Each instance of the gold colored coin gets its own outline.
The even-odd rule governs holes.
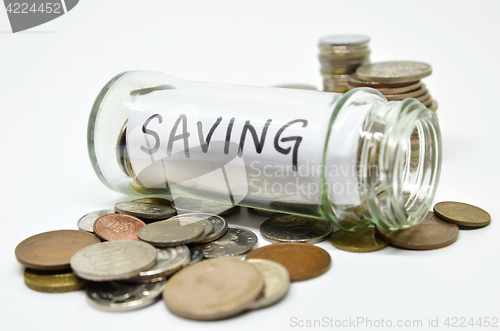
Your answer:
[[[339,230],[335,232],[331,235],[330,240],[333,246],[341,250],[358,253],[369,252],[380,250],[387,247],[388,243],[377,236],[374,228],[369,227],[359,231],[353,232],[349,231]]]
[[[421,87],[416,90],[410,92],[395,94],[384,94],[384,95],[387,99],[391,101],[394,100],[403,100],[409,98],[415,98],[419,100],[420,102],[419,98],[425,96],[425,99],[427,99],[428,91],[425,85],[423,84],[422,83]]]
[[[134,200],[130,201],[133,202],[147,203],[154,204],[168,206],[172,206],[172,203],[169,201],[165,199],[159,198],[142,198]]]
[[[461,226],[472,227],[482,227],[490,224],[491,221],[491,217],[489,213],[478,207],[464,203],[447,201],[438,203],[434,207],[434,213],[440,218],[448,222],[454,223]]]
[[[383,239],[396,246],[408,249],[419,250],[430,250],[445,247],[452,244],[457,240],[459,231],[457,225],[445,222],[436,217],[433,212],[429,212],[421,223],[418,224],[407,229],[392,231],[377,228],[377,234]]]
[[[432,101],[430,105],[427,107],[434,112],[436,112],[438,108],[438,102],[436,100],[432,99]]]
[[[48,293],[61,293],[75,291],[83,289],[86,285],[87,281],[76,276],[70,269],[54,272],[37,270],[26,268],[23,275],[25,283],[28,287],[36,291]]]

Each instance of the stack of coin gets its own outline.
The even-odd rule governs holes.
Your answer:
[[[320,52],[319,57],[321,65],[321,73],[323,77],[324,91],[343,93],[348,91],[348,83],[350,75],[355,72],[358,67],[363,64],[369,61],[370,50],[367,45],[370,39],[367,35],[346,34],[348,35],[331,35],[320,38],[319,45]]]
[[[363,87],[368,87],[376,89],[382,93],[389,101],[400,101],[409,98],[415,98],[434,112],[438,109],[437,101],[433,100],[425,85],[421,81],[422,78],[429,76],[432,72],[431,66],[425,63],[409,61],[392,61],[390,62],[383,62],[363,65],[357,68],[356,73],[350,76],[347,85],[349,90],[354,88]]]

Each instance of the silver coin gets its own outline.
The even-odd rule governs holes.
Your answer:
[[[191,251],[184,245],[180,245],[180,246],[164,248],[156,248],[157,255],[156,262],[151,268],[140,272],[138,276],[125,280],[126,282],[141,283],[157,282],[166,279],[167,276],[171,275],[190,263]]]
[[[120,280],[130,278],[138,275],[141,271],[151,267],[156,262],[156,250],[152,245],[142,242],[127,240],[119,240],[99,243],[84,248],[73,255],[70,262],[73,272],[78,276],[87,280],[102,281]]]
[[[338,34],[334,35],[330,35],[320,38],[319,45],[322,46],[347,46],[362,45],[367,43],[370,41],[370,37],[366,35],[358,34]]]
[[[234,227],[229,227],[225,235],[220,238],[219,239],[199,246],[203,251],[205,257],[210,258],[239,255],[244,254],[251,250],[254,247],[258,240],[256,235],[251,231],[246,229]]]
[[[160,282],[141,284],[127,284],[116,282],[92,282],[87,285],[86,295],[89,303],[96,308],[109,311],[125,311],[137,309],[147,306],[157,301],[159,298],[166,285],[166,281],[162,281]]]
[[[432,74],[432,67],[428,64],[419,62],[403,61],[395,61],[393,62],[383,62],[370,64],[366,64],[357,68],[356,75],[359,79],[367,81],[374,81],[384,83],[397,83],[417,81]]]
[[[191,213],[189,214],[184,214],[175,217],[182,219],[186,217],[193,218],[193,220],[198,219],[204,222],[208,222],[212,225],[213,231],[207,235],[205,232],[202,237],[191,244],[200,244],[210,242],[220,238],[227,232],[228,225],[224,218],[220,216],[214,214],[202,213]],[[175,219],[174,217],[170,219]]]
[[[105,210],[100,210],[89,213],[83,216],[78,220],[77,225],[77,226],[79,230],[83,230],[89,232],[93,232],[93,227],[95,222],[99,217],[110,214],[114,214],[116,210],[110,209],[103,209]]]
[[[135,202],[122,202],[115,205],[115,211],[118,213],[130,215],[142,219],[158,220],[165,219],[171,217],[176,214],[176,210],[172,207],[158,204]]]
[[[265,221],[261,224],[260,231],[264,239],[272,243],[287,242],[294,242],[314,244],[322,241],[328,238],[331,234],[333,230],[333,224],[327,220],[316,219],[293,215],[279,215]]]
[[[143,227],[137,232],[140,239],[153,245],[159,247],[171,247],[189,243],[197,240],[202,237],[204,230],[203,226],[198,222],[191,222],[187,219],[170,219],[168,220],[160,221],[149,224]]]
[[[204,258],[203,250],[199,247],[194,247],[190,249],[191,259],[189,263],[189,265],[199,262]]]
[[[185,197],[180,197],[173,200],[173,205],[176,210],[185,213],[192,213],[197,212],[214,214],[219,215],[226,215],[231,213],[237,210],[238,206],[234,206],[230,204],[227,204],[219,202],[206,200],[189,198]]]
[[[275,303],[284,297],[288,291],[290,283],[290,276],[288,270],[281,264],[270,260],[258,259],[250,259],[245,261],[255,266],[259,271],[263,277],[264,281],[264,288],[261,294],[251,306],[250,309],[256,309],[266,307]]]

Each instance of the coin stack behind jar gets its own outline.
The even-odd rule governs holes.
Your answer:
[[[348,87],[349,90],[360,87],[368,87],[376,89],[380,92],[390,101],[400,101],[409,98],[415,98],[432,111],[436,113],[438,106],[437,101],[432,98],[425,84],[421,83],[421,79],[428,76],[432,73],[432,69],[430,65],[425,63],[412,61],[391,61],[378,63],[364,64],[356,69],[356,73],[349,76]]]
[[[343,93],[348,91],[348,84],[350,75],[355,72],[358,67],[363,64],[368,62],[370,53],[370,49],[368,47],[369,37],[365,35],[356,35],[331,35],[320,38],[318,46],[320,50],[319,58],[321,65],[321,73],[323,77],[324,91]]]

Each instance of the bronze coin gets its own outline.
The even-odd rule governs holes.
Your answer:
[[[331,235],[330,240],[333,246],[341,250],[360,253],[365,252],[370,252],[380,250],[387,247],[388,243],[377,236],[374,228],[369,227],[358,231],[351,231],[339,230],[335,232]]]
[[[464,203],[447,201],[438,203],[434,206],[434,213],[440,218],[444,220],[461,226],[472,227],[482,227],[488,225],[491,221],[491,217],[489,213],[478,207]]]
[[[392,231],[377,228],[377,234],[383,239],[396,246],[408,249],[417,250],[429,250],[441,248],[450,245],[456,241],[458,237],[458,227],[457,225],[445,222],[436,217],[433,212],[429,212],[421,223],[407,229]]]
[[[29,288],[39,292],[52,293],[61,293],[81,290],[87,285],[87,281],[78,277],[70,270],[48,271],[43,271],[30,269],[26,268],[23,275],[25,283]]]
[[[425,85],[426,84],[421,84],[421,87],[415,90],[408,92],[405,93],[389,94],[384,93],[384,96],[389,100],[403,100],[407,98],[417,98],[422,96],[426,94],[428,90],[427,89]]]
[[[16,259],[23,265],[29,268],[39,270],[61,270],[70,268],[70,261],[72,256],[81,249],[94,244],[102,242],[94,234],[79,230],[58,230],[38,234],[28,238],[19,243],[15,250]]]
[[[139,241],[138,233],[139,229],[146,225],[144,222],[137,218],[129,215],[121,214],[109,214],[99,217],[94,224],[94,233],[104,240],[110,241],[117,240],[132,240]]]
[[[255,258],[271,260],[282,264],[287,269],[290,274],[290,278],[292,282],[301,281],[311,279],[321,275],[329,269],[331,262],[330,255],[324,249],[310,244],[300,243],[277,243],[258,248],[248,253],[245,259],[250,259]]]

